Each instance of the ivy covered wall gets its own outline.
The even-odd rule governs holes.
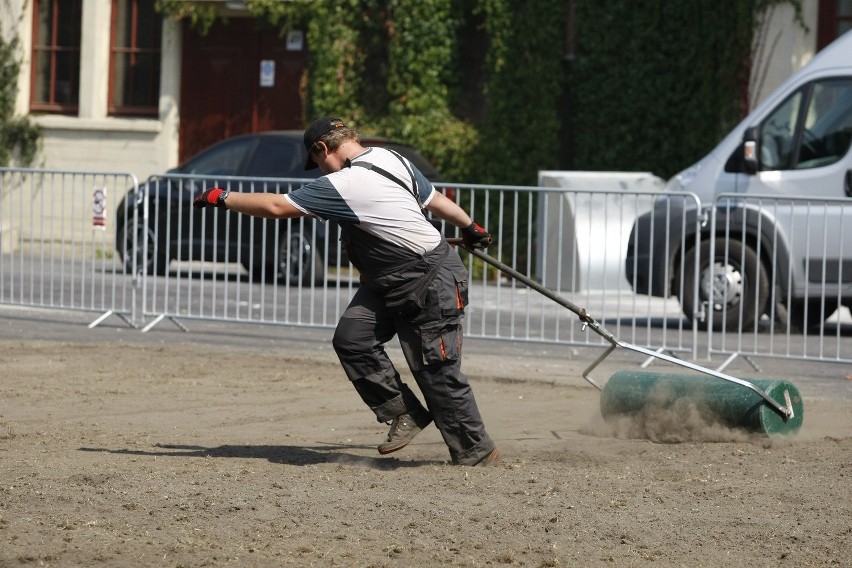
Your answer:
[[[771,4],[788,3],[799,7],[800,0],[573,0],[574,18],[569,18],[566,0],[337,0],[298,2],[248,0],[252,16],[266,19],[284,30],[296,26],[306,29],[311,62],[304,87],[305,120],[324,113],[340,114],[365,133],[390,136],[414,145],[430,158],[449,181],[514,185],[535,184],[539,169],[650,171],[665,178],[700,158],[743,116],[748,82],[752,38],[759,12]],[[214,16],[210,3],[158,0],[158,7],[174,16],[192,18],[201,28]],[[566,34],[573,29],[573,57],[569,58]]]
[[[742,117],[745,110],[742,105],[750,69],[750,49],[756,2],[752,0],[691,0],[687,2],[664,0],[642,3],[643,9],[637,9],[637,3],[620,0],[578,0],[576,4],[576,60],[570,65],[571,147],[569,162],[575,169],[649,171],[666,178],[696,161],[712,148]]]

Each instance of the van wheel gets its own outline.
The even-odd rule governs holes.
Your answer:
[[[698,322],[699,328],[707,330],[712,317],[712,329],[729,331],[752,330],[765,309],[769,296],[769,281],[766,271],[751,248],[735,240],[726,241],[719,238],[716,242],[714,259],[710,258],[711,242],[701,242],[700,251],[693,247],[685,255],[684,296],[681,301],[684,314],[691,320],[699,313],[704,313],[704,319]],[[698,287],[698,297],[694,298],[696,254],[699,254]]]

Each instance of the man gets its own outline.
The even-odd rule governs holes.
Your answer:
[[[339,321],[332,343],[344,370],[357,392],[381,422],[392,423],[386,440],[377,447],[381,455],[402,449],[424,428],[434,420],[447,445],[453,463],[463,465],[490,465],[499,462],[500,453],[486,432],[470,386],[460,368],[462,339],[460,319],[467,304],[468,275],[458,255],[424,215],[423,208],[461,229],[467,247],[487,247],[492,237],[471,219],[465,211],[438,191],[407,159],[385,148],[364,148],[357,133],[337,118],[323,117],[313,122],[303,134],[307,153],[305,171],[318,167],[325,175],[287,194],[228,192],[218,188],[208,189],[195,199],[195,206],[223,206],[234,211],[265,218],[287,218],[310,215],[339,223],[348,258],[361,273],[361,285]],[[384,344],[397,335],[408,364],[426,402],[426,409],[402,379],[384,350]]]

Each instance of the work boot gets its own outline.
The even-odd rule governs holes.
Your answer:
[[[492,451],[481,460],[474,465],[474,467],[485,467],[497,465],[502,460],[502,455],[498,448],[495,447]]]
[[[419,411],[405,413],[393,419],[386,441],[378,446],[378,452],[382,455],[397,451],[409,444],[420,431],[432,422],[432,418],[428,411]]]

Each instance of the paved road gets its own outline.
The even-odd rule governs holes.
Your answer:
[[[130,327],[118,317],[111,316],[94,328],[88,328],[94,314],[76,311],[0,306],[0,340],[8,341],[121,342],[156,345],[167,343],[184,343],[209,346],[214,353],[219,345],[265,350],[296,351],[304,355],[335,359],[330,343],[333,329],[274,325],[245,324],[230,322],[200,321],[187,322],[186,330],[165,321],[145,333]],[[522,380],[541,380],[592,388],[582,379],[581,371],[603,353],[603,348],[520,341],[468,338],[465,342],[465,370],[473,377],[498,376],[505,379]],[[784,378],[794,383],[806,397],[852,399],[852,367],[843,364],[772,358],[756,358],[751,361],[744,357],[737,357],[724,371],[735,376]],[[644,359],[624,350],[616,350],[595,373],[596,377],[604,379],[619,369],[639,368]],[[714,369],[725,360],[723,356],[714,356],[712,360],[698,359],[696,363]],[[663,363],[654,364],[649,369],[661,372],[682,372]],[[392,345],[388,351],[395,360],[402,361],[398,348]]]

